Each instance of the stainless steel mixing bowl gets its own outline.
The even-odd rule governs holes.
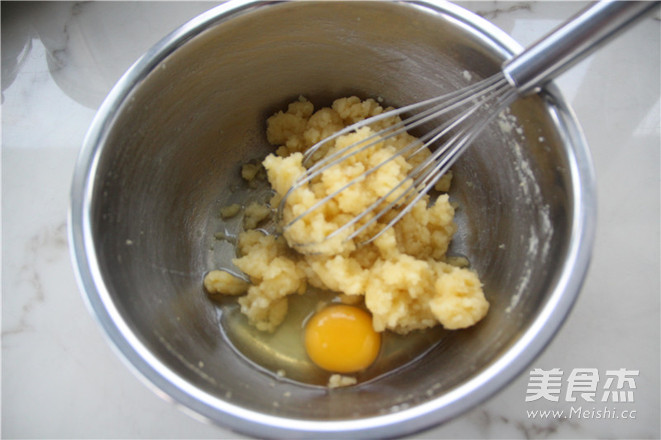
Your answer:
[[[440,2],[358,2],[226,3],[193,20],[159,42],[121,78],[102,105],[88,133],[73,177],[69,235],[79,283],[90,308],[111,342],[138,374],[175,402],[218,424],[258,437],[397,437],[441,423],[478,404],[514,378],[542,351],[566,317],[580,289],[592,247],[595,218],[594,180],[588,149],[569,108],[553,85],[539,95],[518,102],[492,125],[456,165],[452,197],[461,205],[456,218],[460,228],[451,251],[468,257],[481,276],[491,308],[485,320],[469,330],[452,332],[424,357],[393,374],[359,386],[330,391],[289,382],[253,366],[230,346],[220,330],[217,308],[207,298],[202,287],[203,274],[232,252],[211,250],[219,208],[231,199],[240,164],[270,152],[265,140],[265,118],[302,94],[321,106],[335,98],[352,94],[382,98],[387,104],[399,106],[460,87],[497,71],[502,61],[520,48],[512,39],[486,21],[457,6]]]

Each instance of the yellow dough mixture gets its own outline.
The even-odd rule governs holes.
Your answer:
[[[357,215],[404,178],[409,170],[430,153],[426,151],[407,161],[399,156],[318,209],[285,229],[281,236],[268,235],[259,230],[247,229],[239,235],[236,266],[250,278],[250,283],[236,279],[224,272],[212,270],[205,279],[205,287],[212,294],[239,295],[241,310],[258,329],[272,332],[286,318],[288,295],[305,293],[309,286],[340,294],[345,303],[363,303],[371,313],[373,327],[378,332],[389,330],[402,334],[440,324],[447,329],[458,329],[472,326],[486,315],[489,307],[478,276],[473,270],[448,263],[445,255],[456,228],[453,208],[446,194],[441,194],[432,203],[427,195],[393,227],[368,244],[359,245],[391,219],[394,213],[379,220],[364,234],[348,241],[344,239],[354,228],[331,240],[324,240],[325,236]],[[275,114],[267,120],[267,139],[277,150],[262,162],[275,194],[269,205],[274,209],[298,177],[305,173],[302,153],[320,140],[353,123],[385,111],[376,101],[350,97],[336,100],[330,108],[323,108],[315,112],[312,103],[302,98],[289,104],[287,111]],[[282,225],[286,224],[327,195],[416,139],[404,133],[366,150],[324,172],[321,176],[294,191],[287,197],[282,216]],[[376,130],[397,121],[392,118],[371,127],[340,137],[314,159],[347,145],[363,140]],[[448,190],[449,175],[441,181],[440,190]]]

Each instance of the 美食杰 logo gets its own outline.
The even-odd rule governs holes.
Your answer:
[[[556,408],[545,410],[533,409],[527,410],[529,418],[553,418],[636,419],[636,410],[627,405],[623,408],[621,404],[630,404],[634,402],[636,385],[635,381],[640,371],[622,368],[601,372],[596,368],[575,368],[567,372],[557,368],[546,370],[539,368],[535,368],[529,372],[529,378],[525,398],[526,402],[544,401],[553,402],[566,402],[572,405],[568,408]]]

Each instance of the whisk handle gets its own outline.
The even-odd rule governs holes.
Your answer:
[[[659,1],[616,1],[606,0],[595,3],[515,57],[505,62],[502,69],[506,78],[522,95],[533,92],[585,57],[603,43],[620,32],[659,5]]]

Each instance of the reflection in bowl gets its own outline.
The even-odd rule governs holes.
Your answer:
[[[306,386],[255,366],[237,351],[223,333],[218,306],[208,300],[200,281],[208,270],[229,262],[235,253],[230,243],[209,247],[222,224],[216,212],[246,196],[237,191],[241,164],[262,158],[271,151],[264,134],[266,118],[302,94],[320,107],[341,96],[377,97],[396,107],[452,90],[494,73],[518,46],[489,23],[456,6],[440,2],[405,3],[383,2],[302,2],[263,4],[229,2],[196,18],[161,41],[124,75],[101,106],[86,139],[73,179],[70,233],[79,282],[91,309],[112,342],[139,374],[170,398],[206,418],[239,431],[260,437],[348,436],[353,437],[398,437],[445,421],[486,399],[518,374],[544,348],[566,316],[577,295],[588,264],[595,218],[594,182],[587,148],[569,109],[552,85],[544,94],[520,100],[487,129],[455,166],[451,196],[461,207],[456,216],[458,227],[450,252],[466,256],[481,277],[490,306],[489,314],[477,326],[444,335],[439,343],[414,362],[360,385],[336,390]]]

